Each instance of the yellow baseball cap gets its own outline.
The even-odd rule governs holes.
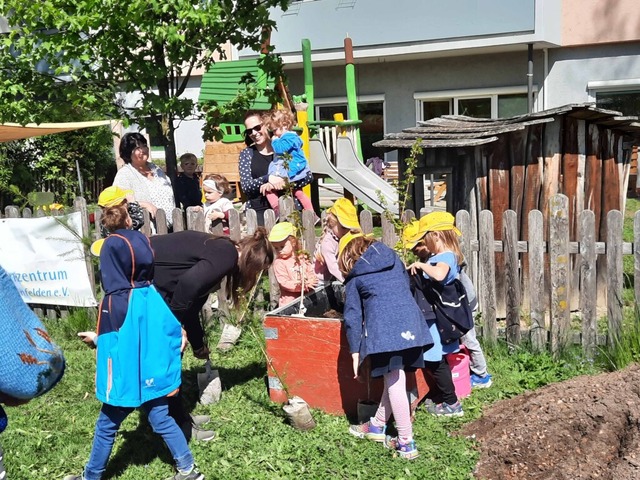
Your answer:
[[[343,197],[338,199],[334,202],[333,206],[328,209],[327,212],[335,215],[339,222],[344,228],[351,229],[361,229],[356,209],[353,203],[349,200]]]
[[[296,236],[296,229],[292,223],[288,222],[280,222],[273,227],[270,232],[268,237],[269,241],[274,242],[278,242],[286,240],[290,236]]]
[[[402,234],[402,243],[405,249],[413,249],[420,240],[425,234],[420,232],[420,223],[418,220],[414,219],[404,227]]]
[[[364,234],[360,233],[353,233],[349,232],[346,234],[340,239],[339,244],[339,255],[341,255],[344,249],[353,239],[364,236]]]
[[[118,205],[125,201],[127,195],[133,194],[133,190],[124,190],[119,187],[115,186],[110,186],[102,191],[99,196],[98,201],[98,205],[102,207],[110,207]]]
[[[95,256],[99,257],[102,248],[105,240],[104,237],[93,242],[90,247],[90,253]]]
[[[419,230],[418,234],[421,234],[420,238],[430,231],[446,231],[453,230],[460,237],[462,234],[459,229],[454,225],[455,219],[452,214],[448,212],[439,211],[437,212],[431,212],[420,219],[419,224]]]

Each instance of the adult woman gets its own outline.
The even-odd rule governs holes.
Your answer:
[[[154,283],[186,331],[188,339],[197,358],[206,359],[209,352],[204,342],[204,335],[199,319],[199,314],[210,293],[218,289],[222,280],[227,277],[227,294],[234,305],[238,305],[238,293],[248,293],[256,283],[260,273],[270,267],[275,255],[264,228],[258,228],[252,236],[247,236],[236,244],[227,237],[220,237],[199,231],[183,231],[170,234],[153,236],[150,240],[155,253],[155,264]]]
[[[260,273],[270,267],[275,255],[264,228],[259,227],[252,236],[247,236],[236,244],[227,237],[221,237],[198,231],[184,231],[150,237],[150,241],[155,254],[154,283],[174,314],[182,324],[196,357],[202,359],[208,358],[209,350],[204,341],[204,333],[199,320],[199,314],[210,293],[218,289],[222,280],[227,277],[227,294],[235,306],[239,304],[239,293],[248,293],[257,282]],[[198,429],[184,410],[179,395],[170,399],[169,404],[170,415],[182,426],[185,435],[201,440],[213,439],[213,432]]]
[[[159,167],[149,161],[149,148],[145,137],[138,132],[127,133],[122,137],[119,148],[119,154],[125,164],[116,174],[112,184],[126,190],[133,190],[136,203],[148,210],[152,218],[155,218],[158,209],[165,211],[168,228],[172,227],[172,212],[175,207],[175,202],[173,190],[170,179],[166,175]]]
[[[242,191],[248,198],[248,208],[255,210],[259,225],[264,225],[264,211],[271,208],[264,194],[267,192],[283,190],[285,184],[282,178],[268,174],[268,167],[274,156],[270,138],[262,116],[259,112],[250,111],[246,114],[244,122],[246,142],[248,147],[241,151],[239,158],[239,174]],[[313,176],[310,171],[306,178],[295,184],[300,187],[313,182]]]

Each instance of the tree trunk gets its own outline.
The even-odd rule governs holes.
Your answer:
[[[173,119],[165,117],[163,122],[167,127],[166,133],[163,135],[164,143],[166,167],[166,172],[171,181],[173,187],[176,206],[178,206],[178,197],[176,192],[177,178],[177,157],[175,139],[175,128],[173,124]]]

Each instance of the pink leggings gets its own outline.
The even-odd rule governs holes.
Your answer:
[[[384,389],[380,403],[373,422],[378,426],[386,425],[392,413],[395,420],[395,425],[398,432],[398,436],[401,442],[405,443],[413,439],[411,419],[410,418],[410,407],[406,390],[406,375],[404,370],[394,370],[384,375]]]
[[[313,211],[313,206],[310,198],[306,195],[302,189],[294,189],[293,193],[296,199],[298,199],[304,210],[308,210]],[[277,215],[279,211],[279,197],[276,193],[270,192],[265,194],[266,197],[271,207]]]

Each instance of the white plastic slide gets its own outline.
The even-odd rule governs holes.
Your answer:
[[[382,213],[385,208],[381,203],[378,191],[386,199],[386,208],[394,214],[398,215],[398,196],[395,188],[378,176],[361,162],[357,156],[351,140],[347,137],[339,136],[336,142],[336,166],[332,162],[323,145],[319,139],[313,138],[309,140],[310,154],[309,164],[313,173],[328,175],[339,183],[348,191],[378,213]]]

